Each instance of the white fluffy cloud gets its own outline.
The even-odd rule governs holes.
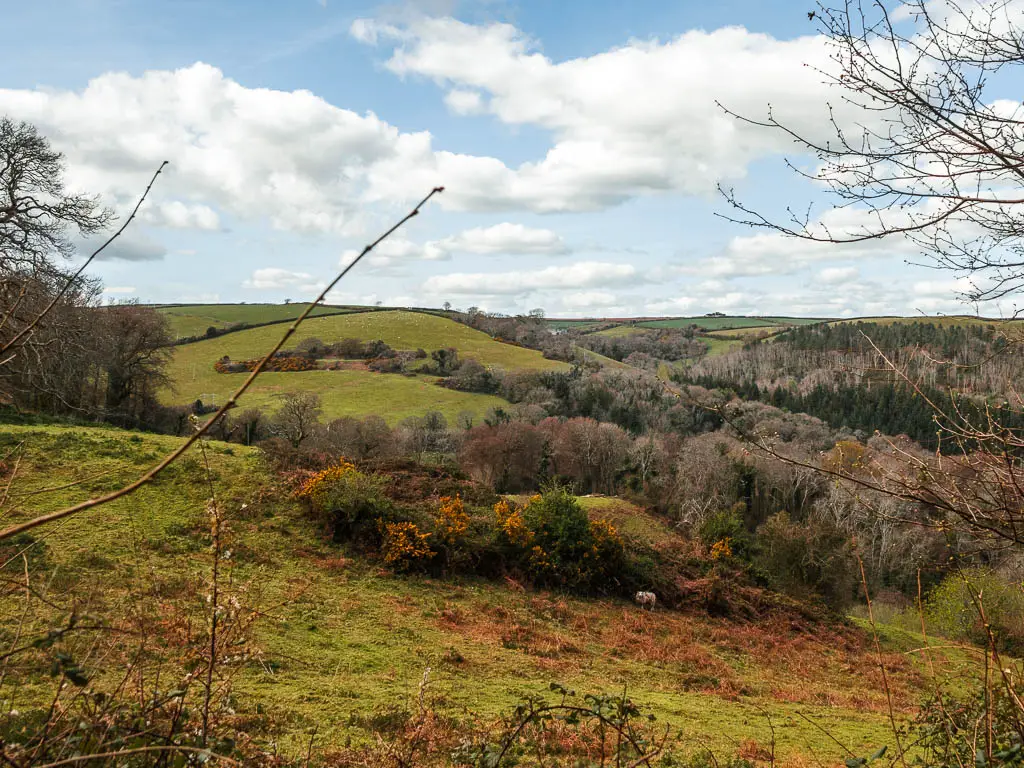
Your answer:
[[[377,269],[387,269],[419,260],[426,260],[431,261],[449,259],[449,254],[432,243],[419,244],[400,236],[394,236],[381,243],[363,258],[359,265]],[[348,249],[342,253],[339,266],[344,267],[352,263],[361,253],[363,249]]]
[[[645,312],[654,315],[685,314],[693,310],[697,302],[693,297],[678,297],[676,298],[655,301],[647,303],[644,308]]]
[[[606,52],[557,63],[538,52],[538,45],[510,24],[471,25],[452,18],[422,18],[402,27],[365,19],[353,23],[352,36],[368,44],[390,47],[386,66],[400,76],[424,75],[447,89],[446,103],[457,114],[484,111],[509,124],[532,124],[552,131],[556,141],[544,157],[511,170],[500,163],[478,163],[470,175],[469,160],[436,154],[438,170],[471,176],[472,186],[454,190],[451,200],[470,208],[517,206],[546,211],[599,209],[645,193],[674,191],[700,195],[713,191],[718,181],[743,177],[750,161],[772,152],[791,151],[792,143],[785,136],[733,120],[716,105],[716,100],[742,115],[763,117],[770,102],[776,116],[812,138],[824,138],[829,126],[825,109],[828,91],[815,67],[831,67],[823,37],[811,36],[782,41],[735,26],[709,32],[692,30],[665,42],[634,40]],[[847,106],[837,100],[838,120],[850,119]],[[389,186],[383,178],[377,184],[381,191]]]
[[[254,271],[251,277],[244,283],[245,287],[261,290],[272,290],[295,289],[301,291],[311,292],[322,288],[322,284],[317,281],[312,275],[302,272],[297,272],[279,268],[262,268]]]
[[[696,264],[679,268],[678,272],[726,278],[789,274],[827,262],[858,261],[875,258],[909,258],[920,252],[920,247],[899,235],[848,243],[834,243],[799,238],[769,231],[763,231],[753,234],[732,237],[722,252]],[[870,211],[850,208],[834,208],[826,211],[810,225],[810,231],[817,236],[831,236],[838,239],[853,237],[878,226],[878,219]],[[911,216],[920,215],[921,211],[899,211],[892,214],[888,223],[896,225],[909,223]]]
[[[267,220],[280,229],[361,235],[364,203],[408,201],[441,183],[448,188],[438,203],[454,210],[551,212],[597,210],[649,193],[707,194],[718,181],[741,178],[751,161],[790,146],[782,135],[736,122],[715,105],[716,98],[737,112],[760,117],[770,101],[777,115],[813,137],[822,131],[826,90],[809,64],[828,66],[825,44],[818,36],[782,41],[737,27],[686,33],[667,41],[633,41],[609,51],[560,63],[542,56],[521,32],[508,24],[470,25],[451,18],[425,18],[403,29],[364,19],[351,27],[357,40],[393,46],[386,65],[397,75],[424,75],[445,85],[448,108],[458,114],[488,113],[508,124],[532,124],[552,132],[553,142],[544,155],[512,167],[499,158],[437,151],[428,132],[404,132],[371,113],[361,114],[329,103],[310,92],[248,88],[202,62],[177,70],[102,74],[80,91],[0,89],[0,112],[33,122],[68,155],[71,181],[80,188],[105,194],[124,207],[137,197],[152,171],[164,160],[172,162],[154,191],[148,218],[166,226],[217,229],[222,213]]]
[[[434,242],[436,246],[448,252],[459,252],[483,255],[505,254],[518,255],[538,254],[547,255],[558,255],[568,253],[570,249],[556,232],[549,229],[540,229],[530,228],[520,224],[505,222],[493,226],[468,229],[455,236]]]
[[[598,308],[606,309],[615,306],[619,301],[619,297],[614,293],[607,291],[581,291],[567,294],[561,297],[561,304],[567,308],[577,310],[581,309]]]
[[[210,206],[201,204],[189,204],[176,200],[172,200],[153,206],[145,206],[140,213],[143,219],[155,224],[178,229],[216,230],[220,228],[220,217]]]
[[[570,249],[558,234],[551,230],[530,228],[523,225],[506,222],[492,226],[468,229],[450,237],[418,244],[400,236],[389,238],[376,247],[366,258],[367,266],[379,269],[395,267],[419,260],[433,261],[448,260],[453,254],[494,255],[561,255],[569,253]],[[361,250],[349,249],[342,253],[341,266],[347,266],[358,256]]]
[[[138,230],[126,230],[125,233],[106,246],[97,257],[97,261],[119,261],[134,262],[155,261],[163,259],[168,252],[165,246]],[[77,242],[77,250],[82,254],[88,254],[99,248],[107,238],[105,234]]]
[[[310,92],[248,88],[201,62],[175,71],[150,71],[140,76],[109,72],[95,78],[81,91],[0,89],[0,112],[35,123],[69,158],[69,179],[76,187],[104,194],[125,208],[137,197],[152,171],[164,160],[172,162],[154,190],[149,218],[169,226],[216,229],[221,211],[245,218],[263,218],[282,230],[361,233],[360,206],[367,202],[406,201],[441,183],[448,187],[439,204],[458,210],[582,211],[599,209],[651,192],[707,193],[718,180],[742,177],[750,161],[782,147],[780,136],[736,123],[714,105],[715,98],[742,112],[758,116],[770,100],[779,114],[812,127],[823,106],[822,88],[804,62],[825,63],[823,45],[818,38],[779,41],[738,28],[686,33],[666,43],[637,42],[586,58],[556,63],[532,51],[532,44],[508,25],[474,26],[445,18],[424,20],[405,30],[363,21],[352,28],[359,39],[396,42],[388,67],[398,74],[423,74],[452,85],[445,100],[460,115],[486,110],[508,124],[529,123],[551,130],[556,140],[544,156],[511,168],[498,158],[436,151],[428,132],[403,132],[371,113],[360,114],[329,103]]]
[[[824,285],[839,285],[853,281],[859,274],[858,269],[854,267],[832,267],[821,270],[817,276],[817,281]]]
[[[460,115],[469,115],[479,113],[483,111],[483,100],[479,92],[459,89],[452,89],[446,94],[444,99],[446,104],[453,113]]]
[[[634,265],[599,262],[579,262],[571,265],[549,267],[531,272],[481,273],[457,273],[430,277],[425,281],[424,289],[427,293],[437,295],[464,295],[477,296],[500,295],[522,295],[538,291],[612,286],[635,282],[641,279]]]
[[[226,210],[240,217],[265,219],[280,229],[348,233],[359,230],[358,208],[370,171],[381,163],[421,162],[431,156],[429,134],[404,133],[370,113],[363,115],[331,105],[308,91],[282,91],[244,87],[209,65],[199,63],[174,71],[150,71],[139,77],[113,72],[94,78],[83,91],[0,90],[0,112],[34,123],[68,158],[70,184],[78,188],[100,193],[124,207],[138,197],[153,171],[166,159],[170,164],[154,188],[147,217],[168,225],[211,229],[219,226],[217,210]],[[441,178],[428,171],[431,181],[428,188]],[[409,193],[421,193],[420,187],[409,186]]]

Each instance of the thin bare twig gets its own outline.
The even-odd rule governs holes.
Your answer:
[[[263,371],[266,365],[291,337],[316,306],[325,300],[327,294],[371,251],[408,221],[419,214],[421,208],[436,194],[443,192],[444,187],[436,187],[399,221],[361,251],[359,255],[334,278],[294,321],[275,345],[263,358],[246,379],[217,412],[182,444],[146,473],[131,483],[115,491],[7,528],[0,532],[0,541],[34,528],[113,501],[132,493],[153,480],[182,455],[216,423],[227,411],[235,406],[238,400],[249,388]]]
[[[215,492],[209,458],[204,440],[200,440],[199,444],[202,454],[209,493],[209,505],[212,541],[211,608],[209,652],[205,677],[202,716],[202,746],[206,748],[208,737],[210,707],[213,694],[213,676],[217,661],[217,655],[220,565],[222,550],[222,519]]]

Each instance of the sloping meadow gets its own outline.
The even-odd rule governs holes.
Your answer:
[[[198,706],[203,688],[194,682],[204,663],[211,610],[219,610],[225,647],[217,654],[212,718],[239,743],[301,763],[315,730],[314,753],[323,757],[394,736],[422,705],[453,726],[438,736],[434,758],[443,765],[462,732],[492,724],[526,695],[549,695],[552,681],[586,692],[623,691],[675,733],[675,747],[689,754],[709,747],[722,755],[746,754],[763,760],[773,739],[777,755],[793,765],[809,759],[835,763],[847,756],[840,744],[860,755],[894,742],[879,667],[868,633],[856,626],[780,610],[753,617],[711,618],[697,600],[676,610],[645,611],[617,596],[587,597],[525,586],[515,573],[488,578],[448,573],[396,573],[380,555],[335,542],[294,496],[295,482],[271,473],[256,450],[210,442],[134,495],[5,543],[1,641],[7,647],[32,646],[7,660],[0,696],[9,713],[4,736],[14,741],[46,712],[62,679],[61,702],[87,691],[139,697],[187,683],[181,695]],[[109,428],[2,427],[7,524],[119,486],[176,444],[176,438],[130,434]],[[392,504],[424,515],[454,491],[479,521],[492,514],[493,495],[443,471],[381,466]],[[922,639],[891,630],[883,636],[883,658],[898,720],[909,718],[927,687],[914,653]],[[629,544],[701,554],[656,518],[617,500],[586,501],[591,519],[609,519]],[[54,675],[55,664],[73,665],[81,686]],[[215,608],[211,608],[215,536],[219,571]],[[69,626],[77,626],[48,643],[30,644]],[[211,498],[215,499],[219,522],[212,523]]]

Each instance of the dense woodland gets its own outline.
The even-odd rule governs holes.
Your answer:
[[[1014,330],[1004,334],[991,325],[937,325],[925,321],[887,324],[859,322],[807,326],[794,329],[768,340],[748,343],[742,350],[716,358],[705,359],[675,375],[677,381],[730,390],[743,399],[759,400],[789,411],[811,414],[838,428],[843,427],[870,435],[876,430],[885,434],[905,435],[930,449],[942,443],[936,419],[958,413],[976,424],[990,417],[1006,428],[1019,429],[1024,425],[1016,400],[1015,384],[1024,370],[1024,362]],[[947,439],[943,449],[958,452],[964,447]]]

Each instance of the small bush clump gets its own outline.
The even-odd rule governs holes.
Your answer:
[[[380,522],[382,540],[381,553],[385,563],[400,571],[405,571],[421,565],[432,558],[435,554],[428,541],[431,533],[421,532],[416,524],[408,521],[394,522]]]
[[[439,540],[450,546],[454,546],[459,543],[467,531],[469,523],[469,516],[465,509],[461,498],[458,494],[454,497],[446,496],[441,498],[435,517],[435,525]]]
[[[295,493],[296,497],[308,503],[312,511],[323,520],[335,540],[353,540],[366,544],[377,543],[381,529],[379,521],[390,519],[393,514],[392,506],[384,491],[384,478],[359,471],[352,463],[343,460],[309,476]]]
[[[302,356],[292,357],[274,357],[268,361],[263,370],[269,372],[295,372],[315,370],[319,367],[316,361]],[[214,365],[214,369],[219,373],[251,372],[260,364],[261,358],[235,361],[225,356],[217,361]]]
[[[857,593],[859,571],[848,535],[823,522],[810,519],[795,521],[785,512],[780,512],[767,520],[758,530],[758,551],[755,557],[756,564],[775,588],[798,599],[821,598],[831,607],[841,609],[851,605]]]
[[[728,549],[728,557],[735,557],[740,560],[747,561],[751,558],[753,549],[753,539],[746,527],[741,514],[744,506],[741,501],[729,509],[721,510],[710,515],[703,521],[697,532],[699,540],[713,553],[718,555],[713,559],[723,559]],[[714,549],[718,546],[717,553]]]
[[[624,570],[626,561],[623,541],[614,526],[603,520],[591,521],[574,496],[562,488],[552,488],[530,499],[523,508],[517,509],[513,503],[506,500],[499,502],[494,509],[499,539],[535,583],[579,589],[604,589],[609,577]]]

